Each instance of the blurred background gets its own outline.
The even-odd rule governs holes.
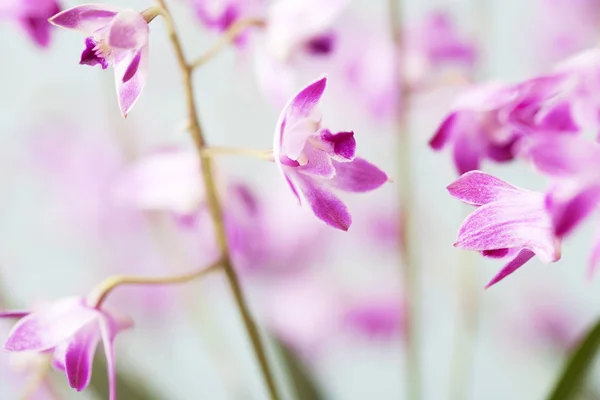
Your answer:
[[[299,49],[284,71],[265,64],[264,34],[257,28],[202,67],[195,76],[199,113],[210,145],[269,149],[283,101],[306,84],[327,73],[329,85],[322,102],[323,121],[333,130],[354,130],[359,154],[385,170],[394,181],[371,193],[345,196],[355,221],[347,233],[332,230],[295,202],[274,164],[247,157],[217,158],[223,200],[232,222],[228,229],[244,290],[264,334],[286,398],[296,398],[287,369],[296,364],[320,391],[303,397],[339,400],[404,398],[404,302],[399,245],[399,156],[389,6],[386,0],[350,0],[323,31],[321,45]],[[427,144],[465,82],[516,81],[548,70],[557,61],[598,42],[600,0],[404,0],[407,78],[412,91],[407,113],[412,144],[414,185],[418,226],[419,338],[423,399],[542,399],[559,374],[569,348],[597,316],[600,305],[599,282],[586,279],[586,262],[595,227],[586,227],[564,244],[562,261],[544,266],[534,259],[513,276],[487,291],[484,286],[502,265],[452,247],[457,229],[469,210],[450,197],[444,188],[458,176],[447,152],[433,152]],[[78,65],[84,37],[53,27],[47,47],[37,45],[18,23],[0,14],[0,293],[5,306],[23,308],[69,295],[85,295],[102,279],[116,273],[159,275],[185,271],[210,262],[215,253],[202,205],[188,210],[145,210],[115,197],[115,183],[137,161],[163,148],[193,149],[185,129],[185,106],[179,72],[160,17],[151,23],[149,79],[143,95],[126,120],[121,117],[116,100],[112,72]],[[117,372],[156,399],[263,399],[268,398],[225,278],[219,273],[182,286],[117,289],[106,305],[132,316],[137,326],[117,338]],[[201,15],[202,0],[172,0],[172,12],[189,58],[203,54],[220,35]],[[34,361],[3,352],[0,356],[0,399],[19,399],[35,371]],[[518,186],[541,190],[547,183],[523,164],[483,165],[484,169]],[[69,389],[63,375],[55,373],[33,396],[66,399],[104,398],[92,388],[80,394]],[[153,4],[142,0],[120,0],[114,4],[141,11]],[[263,16],[270,3],[257,1],[254,16]],[[9,332],[11,321],[1,321],[2,341]],[[63,10],[84,2],[59,0]],[[590,378],[590,399],[600,389]]]

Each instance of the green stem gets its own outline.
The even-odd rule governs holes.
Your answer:
[[[178,35],[175,28],[165,0],[157,0],[164,11],[163,15],[168,29],[169,37],[175,53],[182,77],[189,122],[189,130],[200,158],[202,173],[207,199],[207,203],[213,222],[218,249],[221,255],[222,265],[233,294],[239,313],[250,339],[271,399],[276,400],[280,399],[273,374],[268,361],[264,344],[257,326],[250,313],[238,278],[232,263],[224,222],[222,207],[218,197],[218,191],[214,177],[212,161],[204,152],[208,147],[200,124],[197,110],[192,78],[194,66],[187,61]]]
[[[412,174],[413,159],[411,148],[410,115],[411,88],[406,80],[405,65],[402,57],[406,56],[403,29],[402,0],[389,0],[389,8],[391,31],[394,47],[397,71],[396,76],[396,86],[398,90],[398,107],[396,111],[396,123],[399,146],[398,156],[399,162],[399,179],[401,241],[400,246],[404,287],[406,331],[405,336],[405,371],[406,387],[408,400],[420,400],[421,396],[419,340],[418,323],[419,297],[417,233],[415,187]]]

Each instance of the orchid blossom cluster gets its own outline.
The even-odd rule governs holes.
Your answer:
[[[103,307],[104,300],[115,287],[125,284],[162,284],[186,282],[218,268],[224,268],[235,293],[242,316],[248,318],[233,263],[242,262],[239,255],[252,250],[245,241],[236,241],[235,233],[245,229],[256,229],[252,196],[243,186],[215,183],[209,159],[211,148],[206,146],[193,106],[190,110],[190,130],[197,146],[197,153],[166,147],[130,166],[115,182],[112,192],[116,201],[136,208],[170,211],[182,222],[192,223],[203,214],[211,215],[215,229],[216,263],[189,274],[164,278],[117,277],[103,283],[87,297],[72,297],[45,304],[29,312],[7,312],[1,315],[7,318],[20,318],[10,333],[4,348],[13,352],[52,353],[52,366],[65,372],[71,387],[79,391],[85,389],[90,381],[92,360],[99,341],[103,341],[107,362],[111,400],[116,398],[114,340],[117,333],[132,326],[132,320]],[[327,77],[320,77],[290,98],[275,126],[273,148],[262,153],[264,158],[275,162],[289,188],[299,202],[306,203],[316,217],[331,227],[347,231],[353,220],[344,202],[336,196],[335,191],[362,193],[377,189],[388,181],[387,174],[370,162],[356,156],[357,145],[354,132],[346,129],[337,133],[323,126],[318,106],[326,90]],[[128,115],[141,95],[147,80],[149,65],[150,22],[161,14],[167,24],[184,74],[188,74],[201,64],[185,61],[172,19],[164,1],[141,12],[109,5],[87,4],[68,9],[51,15],[39,14],[55,26],[83,34],[80,64],[103,69],[113,68],[119,109],[124,118]],[[234,2],[215,12],[207,3],[197,4],[198,16],[210,27],[220,31],[227,30],[249,5]],[[289,34],[301,32],[300,37],[286,37],[286,43],[276,43],[279,52],[292,53],[301,40],[308,40],[327,25],[343,4],[339,2],[323,20],[314,26],[291,30]],[[289,28],[287,19],[282,15],[270,17],[267,29],[273,29],[267,41],[281,38],[281,31]],[[251,322],[246,322],[258,356],[264,351]],[[19,18],[31,20],[37,8],[28,7],[13,10]],[[364,317],[349,310],[351,323],[360,326],[378,322],[361,322]],[[267,365],[262,365],[271,394],[275,397]],[[245,38],[242,31],[230,39],[241,46]],[[47,45],[47,37],[38,32],[34,37],[39,44]],[[276,14],[290,12],[290,5],[283,1]],[[222,212],[220,196],[233,199]],[[301,23],[312,24],[312,16]],[[189,85],[186,89],[193,97],[193,88]],[[42,24],[46,32],[51,25]]]
[[[506,259],[507,263],[488,285],[493,285],[515,271],[535,255],[544,263],[556,262],[561,256],[561,242],[575,230],[598,206],[600,199],[598,180],[594,171],[600,159],[599,146],[595,138],[588,138],[586,132],[598,131],[598,97],[595,89],[598,82],[597,74],[600,67],[600,49],[593,48],[577,54],[560,63],[549,73],[514,84],[497,83],[477,85],[461,94],[456,100],[448,117],[442,122],[429,144],[436,150],[451,146],[456,169],[463,175],[447,188],[452,196],[477,208],[464,222],[459,231],[455,246],[480,252],[486,257]],[[485,159],[500,162],[507,162],[516,158],[525,161],[551,180],[546,192],[535,192],[519,188],[478,170]],[[600,245],[597,241],[591,252],[588,270],[592,273],[600,260]]]
[[[309,259],[328,245],[320,230],[304,230],[308,220],[321,228],[349,232],[354,221],[344,196],[372,192],[395,181],[382,168],[358,155],[363,132],[328,122],[323,102],[341,104],[348,100],[377,121],[395,118],[401,131],[413,97],[459,74],[462,81],[471,81],[479,55],[473,41],[457,30],[448,14],[436,11],[414,26],[402,27],[403,44],[376,29],[366,28],[346,15],[350,0],[189,0],[187,5],[206,29],[220,36],[212,47],[198,59],[188,60],[167,3],[162,0],[142,11],[104,4],[85,4],[61,11],[61,4],[53,0],[5,0],[0,6],[0,19],[18,24],[39,47],[48,47],[54,26],[80,34],[81,46],[71,52],[80,65],[104,71],[112,67],[119,111],[123,118],[132,113],[151,75],[150,41],[154,19],[165,24],[184,85],[187,113],[186,127],[195,147],[164,145],[129,163],[111,181],[108,191],[112,202],[125,209],[165,212],[172,216],[182,237],[192,238],[205,265],[190,272],[158,278],[121,275],[104,280],[87,295],[67,297],[32,307],[30,311],[8,311],[0,313],[3,319],[17,319],[4,345],[6,351],[40,354],[66,375],[69,385],[78,392],[89,386],[96,349],[101,341],[107,362],[110,400],[117,399],[115,337],[133,326],[133,320],[104,304],[115,288],[128,285],[164,285],[186,283],[216,271],[224,272],[272,400],[279,396],[263,340],[248,306],[243,285],[249,282],[259,282],[267,327],[283,342],[304,355],[315,351],[323,341],[323,334],[348,326],[366,336],[396,336],[413,326],[411,303],[405,308],[401,298],[380,293],[358,301],[336,284],[325,287],[325,279],[307,278]],[[600,136],[589,138],[587,133],[600,131],[600,48],[593,48],[570,57],[545,74],[512,84],[493,82],[473,84],[458,95],[428,143],[433,150],[449,149],[459,177],[447,187],[451,196],[476,208],[461,225],[454,246],[504,261],[504,266],[486,286],[498,283],[535,257],[548,264],[561,258],[561,243],[600,206],[600,178],[594,169],[600,166]],[[195,72],[229,44],[241,59],[250,60],[259,91],[282,110],[269,129],[274,139],[263,149],[209,146],[200,119],[193,85]],[[287,203],[270,192],[270,198],[260,200],[252,188],[218,169],[214,159],[223,154],[252,156],[272,164],[292,201]],[[480,170],[487,161],[503,163],[518,159],[527,162],[551,181],[545,192],[526,190]],[[293,239],[285,238],[273,228],[265,210],[299,206],[312,218],[282,221],[293,227]],[[402,249],[405,264],[414,263],[404,245],[412,216],[402,215],[402,229],[387,221],[392,241]],[[590,253],[590,275],[600,262],[600,234]],[[268,246],[275,241],[285,242],[279,252]],[[316,310],[305,317],[306,303]]]

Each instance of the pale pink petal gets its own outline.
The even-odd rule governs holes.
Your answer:
[[[315,148],[311,145],[307,144],[304,149],[303,154],[307,159],[307,163],[296,168],[299,172],[329,179],[335,175],[336,171],[333,166],[331,158],[326,152]]]
[[[65,355],[65,370],[70,386],[78,391],[85,389],[88,385],[92,374],[92,364],[95,351],[100,337],[99,318],[87,324],[83,327],[69,340]]]
[[[336,173],[334,178],[330,180],[330,184],[334,187],[341,190],[351,192],[367,192],[378,188],[388,181],[388,176],[376,166],[361,158],[357,157],[353,161],[341,163],[333,160],[333,163]]]
[[[466,249],[479,251],[512,248],[527,248],[535,252],[543,262],[552,262],[560,258],[560,250],[553,234],[550,217],[545,209],[543,199],[540,194],[528,200],[524,198],[516,200],[494,202],[481,206],[466,218],[459,230],[455,246]]]
[[[584,173],[593,169],[600,168],[600,145],[581,136],[553,136],[549,137],[536,137],[526,141],[521,145],[520,154],[533,162],[537,169],[544,173],[554,176],[568,176],[579,173]]]
[[[200,165],[197,155],[192,149],[164,148],[155,151],[145,156],[128,166],[116,179],[111,189],[112,195],[116,202],[125,205],[148,210],[165,210],[185,214],[196,211],[204,199],[204,188],[202,184]]]
[[[149,45],[146,45],[136,51],[127,51],[123,57],[114,63],[114,69],[115,81],[119,107],[123,116],[126,117],[133,107],[139,98],[146,83],[147,79]]]
[[[140,13],[132,10],[121,10],[110,23],[108,34],[108,44],[111,48],[127,50],[138,49],[147,45],[149,36],[149,26]]]
[[[317,179],[299,173],[295,173],[293,179],[297,183],[304,198],[307,201],[316,217],[333,227],[342,230],[347,231],[353,221],[347,209],[346,205],[335,195],[321,186]]]
[[[497,283],[505,278],[514,272],[532,258],[535,254],[532,250],[524,249],[519,252],[515,258],[511,260],[508,264],[504,266],[498,274],[486,285],[486,289]]]
[[[109,6],[102,4],[87,4],[74,7],[63,11],[50,18],[48,22],[63,28],[77,30],[89,35],[101,28],[109,25],[113,18],[116,16],[120,9],[116,7]]]
[[[69,338],[83,326],[97,318],[98,314],[96,311],[85,306],[83,298],[77,297],[71,297],[52,304],[21,319],[13,328],[5,345],[5,349],[11,351],[22,351],[26,350],[37,351],[44,351],[52,348]]]
[[[519,188],[481,171],[471,171],[464,174],[446,188],[452,196],[467,204],[480,206],[494,201],[514,199],[524,193],[531,193]]]
[[[116,400],[116,367],[114,347],[114,339],[119,328],[106,318],[102,318],[99,320],[100,324],[100,331],[104,347],[105,355],[107,362],[107,373],[109,385],[109,400]]]

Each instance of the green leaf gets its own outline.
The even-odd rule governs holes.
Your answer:
[[[286,371],[289,375],[295,394],[294,399],[299,400],[324,400],[325,398],[320,389],[302,361],[298,358],[288,346],[276,338],[273,339],[281,355],[286,368]]]
[[[584,389],[584,380],[595,358],[596,353],[600,347],[600,319],[589,331],[585,337],[579,344],[577,348],[573,351],[554,389],[548,399],[551,400],[572,400],[578,392]]]
[[[117,399],[122,400],[160,400],[159,396],[156,394],[139,378],[121,371],[117,373],[116,385],[117,389]],[[98,399],[109,399],[107,372],[106,371],[106,361],[104,357],[98,355],[94,357],[93,368],[93,372],[90,384],[88,389],[95,393]]]

